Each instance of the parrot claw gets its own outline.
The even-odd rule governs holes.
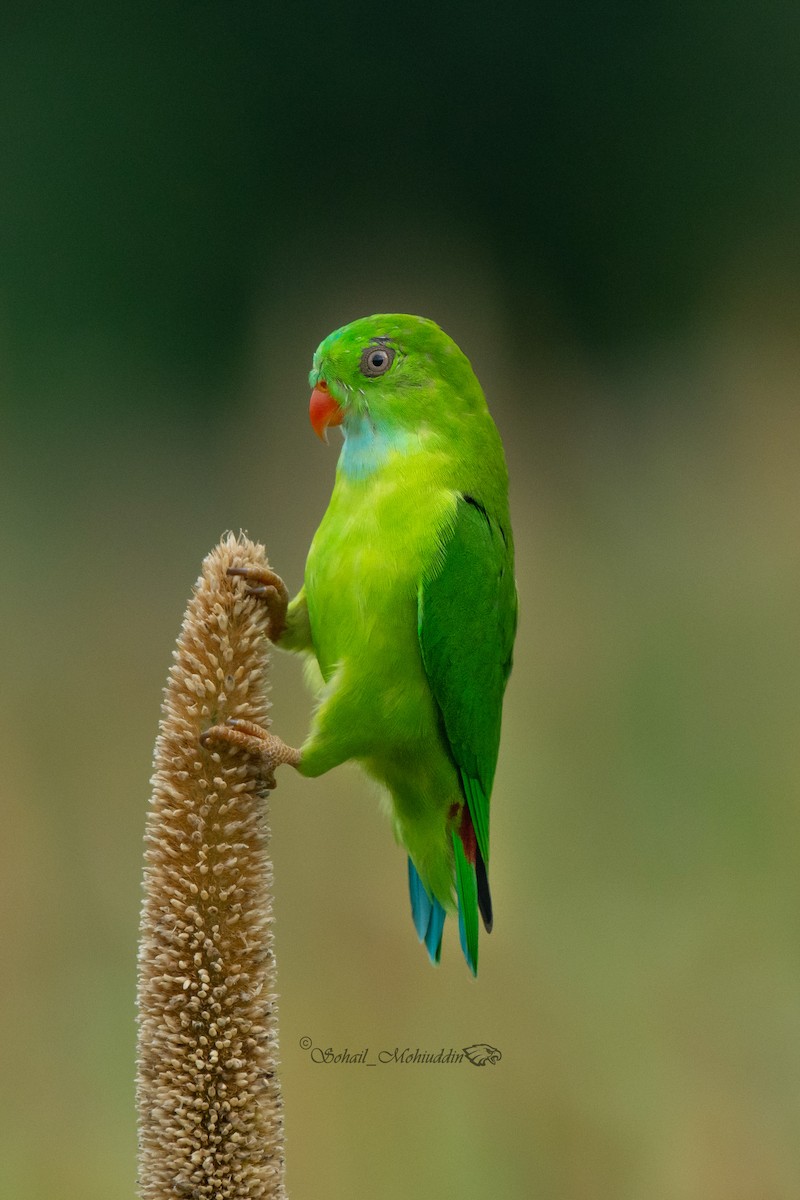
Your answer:
[[[276,787],[275,772],[276,766],[287,763],[296,767],[300,760],[300,752],[284,743],[280,738],[268,732],[256,723],[237,718],[230,718],[223,724],[212,726],[202,734],[199,740],[204,749],[210,750],[215,742],[222,742],[234,747],[239,747],[259,761],[263,771],[264,782],[270,791]]]
[[[275,643],[286,628],[286,612],[289,598],[287,589],[281,577],[267,567],[232,567],[227,570],[227,576],[242,578],[248,585],[245,590],[247,595],[264,601],[268,609],[270,619],[269,640]]]

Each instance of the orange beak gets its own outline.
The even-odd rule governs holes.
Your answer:
[[[310,421],[313,428],[321,440],[327,441],[326,434],[327,427],[331,425],[340,425],[344,418],[344,411],[330,393],[327,384],[324,380],[321,380],[312,392],[309,408]]]

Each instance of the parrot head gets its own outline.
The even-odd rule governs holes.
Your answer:
[[[359,319],[330,334],[317,348],[309,378],[312,391],[309,411],[312,427],[324,441],[328,426],[341,425],[345,434],[366,426],[374,432],[420,431],[443,415],[440,410],[443,404],[460,409],[454,416],[465,416],[474,405],[486,405],[469,362],[451,338],[432,321],[421,317],[398,314],[382,314]]]

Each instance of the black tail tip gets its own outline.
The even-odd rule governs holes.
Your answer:
[[[493,926],[493,914],[492,903],[485,864],[479,850],[476,854],[476,860],[475,864],[478,906],[486,932],[491,933]]]

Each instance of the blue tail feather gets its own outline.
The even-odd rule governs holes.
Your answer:
[[[413,918],[418,937],[425,943],[431,962],[435,964],[440,961],[443,928],[446,914],[444,909],[437,899],[428,893],[410,857],[408,857],[408,868],[409,889]]]

